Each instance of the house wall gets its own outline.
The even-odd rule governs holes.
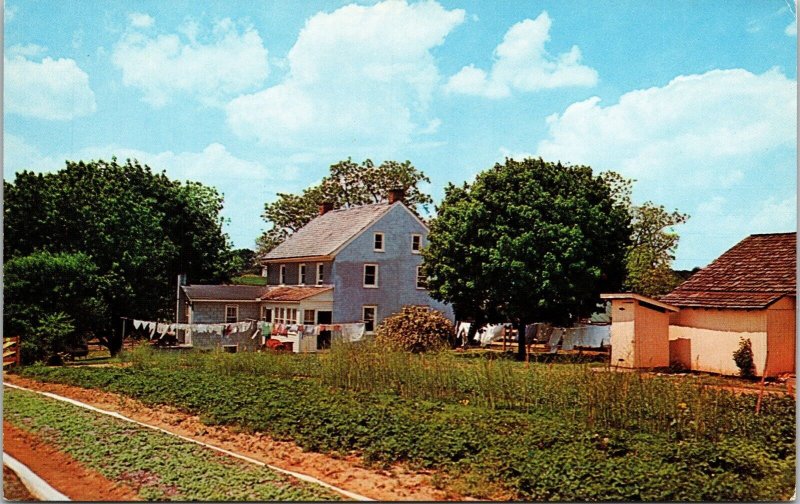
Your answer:
[[[679,363],[687,369],[733,375],[739,374],[739,370],[734,361],[732,356],[739,346],[740,338],[750,339],[753,351],[757,375],[763,374],[767,340],[767,319],[766,310],[737,310],[682,308],[679,312],[671,315],[669,330],[670,347],[672,351],[671,360]]]
[[[430,298],[428,291],[416,289],[416,267],[422,263],[422,255],[412,253],[412,234],[422,234],[422,245],[426,244],[427,230],[402,204],[395,204],[383,217],[373,224],[363,233],[343,248],[336,256],[333,266],[334,294],[333,321],[340,323],[360,321],[362,317],[362,305],[377,305],[376,326],[383,319],[401,310],[404,305],[425,305],[443,312],[450,320],[454,318],[451,307]],[[363,288],[363,267],[365,263],[379,264],[378,288]],[[374,252],[374,232],[384,232],[384,252]]]
[[[636,302],[631,300],[612,299],[612,309],[611,342],[611,365],[625,367],[635,367],[634,356],[634,324],[635,308]]]
[[[260,318],[259,307],[259,303],[255,302],[240,302],[194,301],[191,306],[191,319],[190,323],[202,324],[221,323],[225,323],[225,307],[235,305],[239,307],[238,321],[243,321],[250,319],[257,320]]]
[[[669,363],[669,313],[637,303],[636,301],[634,329],[634,347],[635,367],[646,368],[667,367]]]
[[[268,264],[265,266],[268,270],[267,285],[280,285],[280,268],[281,264],[286,265],[286,281],[285,285],[298,285],[299,277],[299,264],[306,264],[306,285],[316,285],[316,269],[318,264],[324,264],[323,284],[331,284],[332,264],[331,260],[326,262],[309,262],[305,263],[289,262],[284,263],[278,262]]]
[[[767,310],[767,340],[769,351],[766,375],[771,376],[783,373],[795,373],[796,331],[796,297],[785,297],[770,306]]]

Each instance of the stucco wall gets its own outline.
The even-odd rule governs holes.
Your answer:
[[[400,204],[395,204],[384,216],[348,245],[336,256],[333,267],[334,288],[333,321],[342,323],[362,320],[362,305],[377,305],[376,326],[384,318],[401,310],[404,305],[425,305],[441,311],[452,320],[453,312],[449,306],[431,299],[427,290],[416,289],[416,267],[422,263],[422,255],[412,253],[412,234],[422,234],[424,247],[428,231]],[[363,288],[363,267],[365,263],[379,264],[378,288]],[[384,233],[384,252],[374,252],[374,236],[376,232]]]
[[[637,302],[636,306],[634,327],[635,363],[636,367],[647,368],[665,367],[669,365],[669,313],[645,306]]]
[[[634,325],[635,305],[635,301],[614,299],[612,303],[611,347],[611,365],[615,366],[630,367],[634,367]]]
[[[220,302],[204,302],[196,301],[192,303],[191,312],[191,323],[201,324],[220,323],[225,323],[225,307],[235,305],[239,307],[238,321],[244,321],[248,319],[258,320],[260,316],[259,309],[259,303],[253,302],[241,303],[232,302],[228,303]]]
[[[772,376],[782,373],[794,373],[796,367],[795,362],[796,340],[796,299],[792,297],[787,297],[778,301],[769,307],[767,311],[767,337],[769,348],[767,375]]]

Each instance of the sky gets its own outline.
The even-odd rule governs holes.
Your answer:
[[[253,248],[256,237],[269,226],[261,218],[264,205],[281,192],[297,192],[319,181],[339,159],[409,160],[432,179],[425,188],[438,203],[448,182],[459,184],[505,159],[531,156],[617,172],[634,180],[634,203],[652,202],[690,214],[689,222],[675,228],[681,237],[674,268],[704,266],[750,233],[795,231],[797,198],[797,11],[791,0],[670,1],[401,1],[181,1],[6,0],[4,14],[3,175],[10,182],[18,171],[52,172],[64,167],[65,160],[135,158],[179,180],[191,179],[217,187],[224,195],[225,229],[236,247]]]

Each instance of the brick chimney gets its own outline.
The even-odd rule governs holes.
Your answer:
[[[388,191],[388,204],[392,204],[396,202],[403,202],[405,195],[405,190],[401,188],[395,188]]]
[[[331,202],[324,202],[319,205],[319,216],[321,216],[330,211],[333,210],[333,203]]]

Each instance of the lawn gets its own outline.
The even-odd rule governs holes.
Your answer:
[[[112,480],[122,482],[134,488],[143,500],[212,501],[235,501],[240,500],[279,501],[339,500],[339,496],[321,487],[298,481],[265,468],[250,464],[168,435],[32,393],[7,388],[4,392],[4,420],[21,429],[36,434],[44,441]]]
[[[628,373],[595,372],[584,364],[523,364],[501,359],[461,358],[450,353],[423,356],[382,352],[373,347],[343,345],[321,356],[254,354],[170,354],[139,351],[127,357],[133,363],[127,368],[25,368],[24,376],[116,392],[153,404],[168,404],[201,416],[209,424],[234,425],[243,430],[266,432],[278,439],[292,440],[305,449],[330,453],[356,453],[372,465],[402,464],[436,470],[438,485],[479,498],[505,497],[532,500],[777,500],[789,498],[795,485],[795,403],[791,397],[765,397],[760,415],[754,415],[756,398],[680,381]]]

